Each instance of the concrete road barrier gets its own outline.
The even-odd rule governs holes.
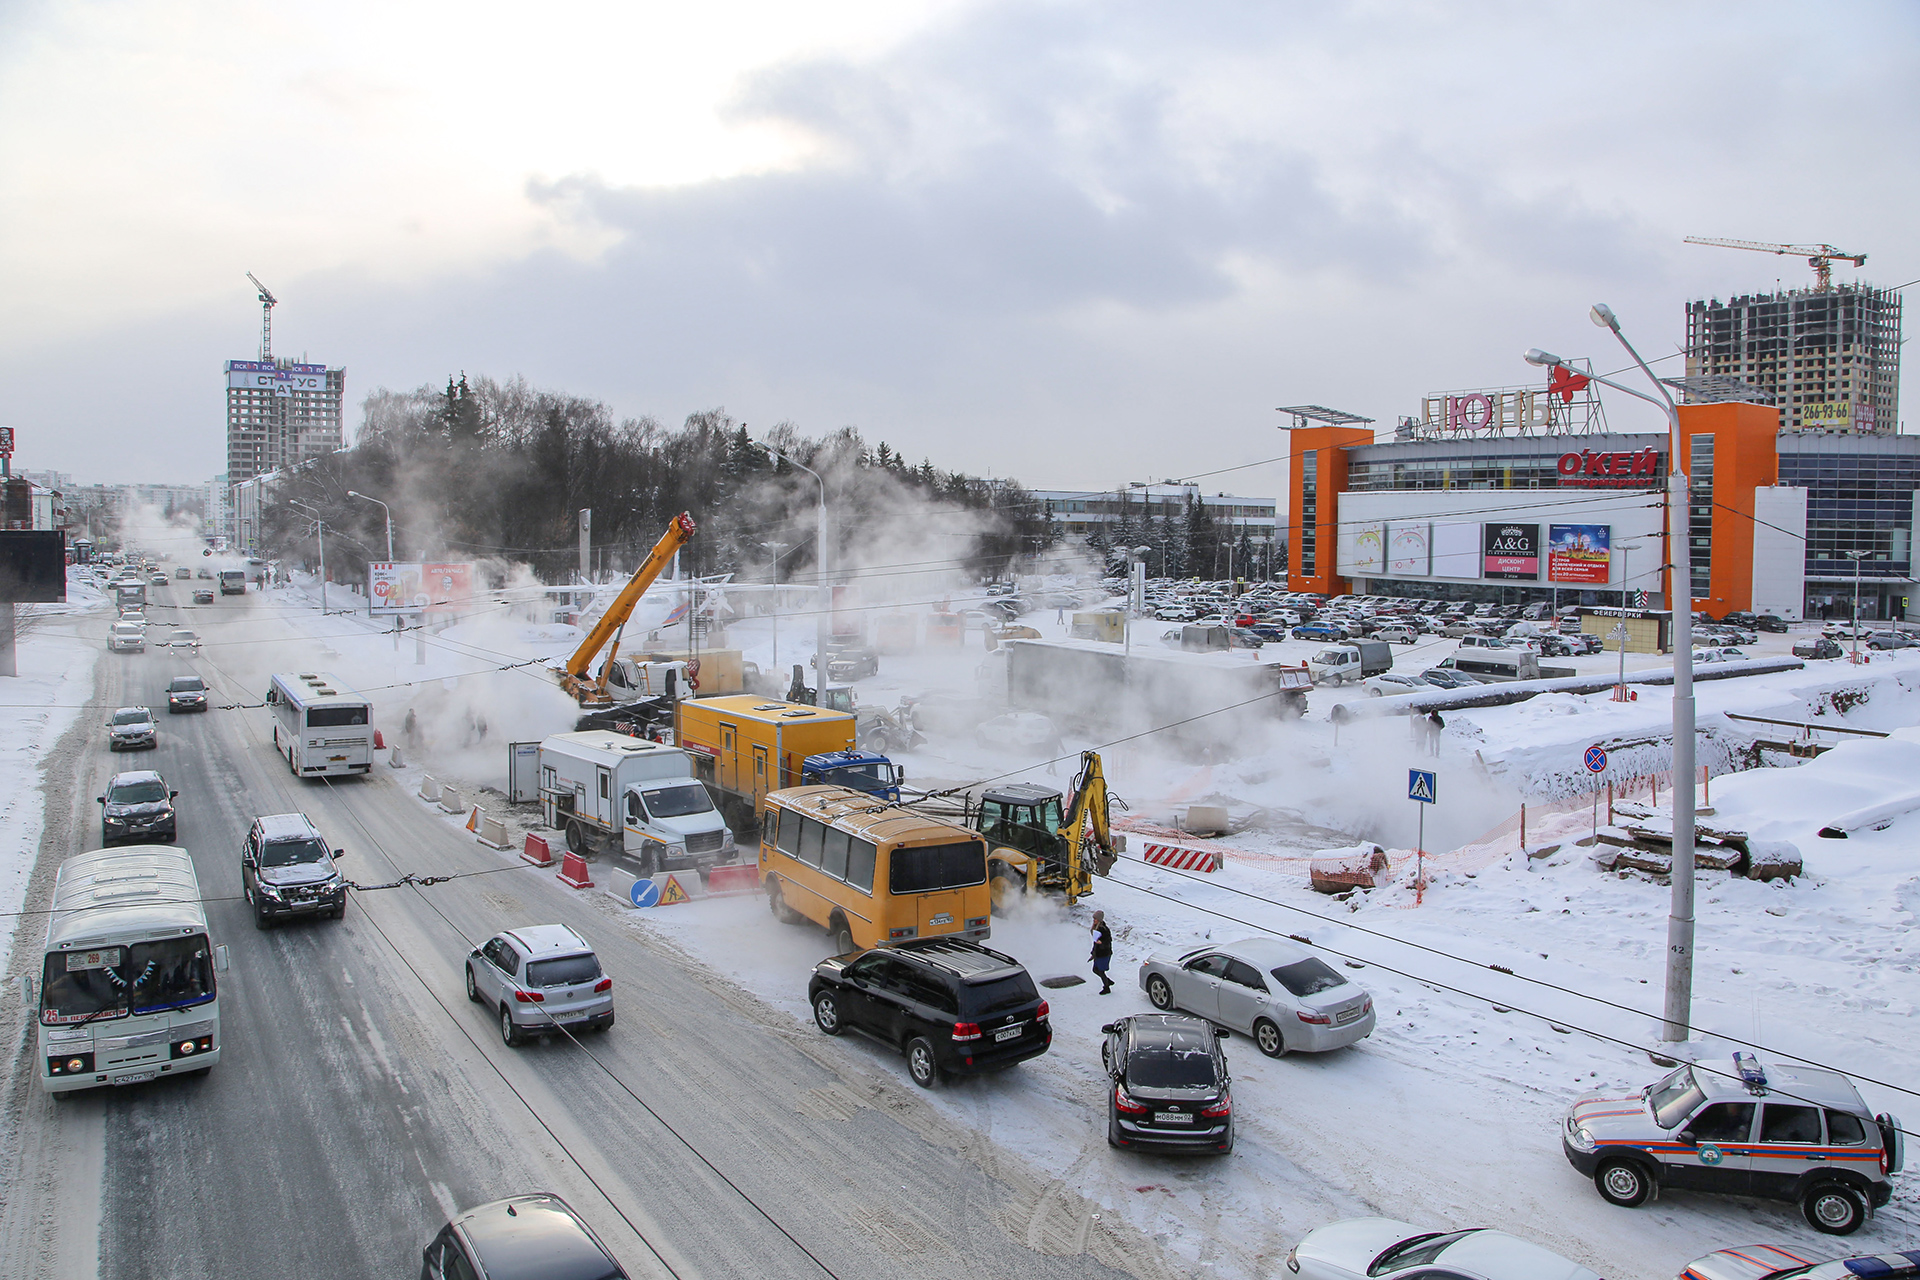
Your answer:
[[[591,877],[584,856],[568,851],[562,858],[562,868],[557,874],[557,878],[571,887],[578,889],[593,888],[595,883]]]
[[[521,856],[524,860],[535,866],[548,867],[553,864],[553,857],[545,837],[530,833],[526,836]]]
[[[753,862],[733,865],[717,866],[711,870],[706,888],[709,896],[734,896],[756,893],[761,890],[758,865]]]
[[[450,814],[461,812],[466,807],[459,791],[450,787],[441,787],[438,804],[443,811]]]
[[[709,895],[696,870],[657,872],[652,878],[660,892],[660,905],[665,906],[701,899]]]
[[[430,775],[425,775],[422,780],[418,793],[418,798],[429,803],[436,803],[440,800],[441,791],[440,784]]]
[[[497,850],[504,850],[511,847],[503,821],[490,817],[484,817],[482,823],[482,827],[478,835],[479,842]]]

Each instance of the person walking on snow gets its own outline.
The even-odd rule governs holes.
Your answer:
[[[1109,994],[1113,988],[1108,974],[1112,953],[1112,933],[1105,921],[1103,911],[1096,911],[1093,916],[1092,928],[1093,942],[1090,957],[1093,969],[1103,985],[1099,994]]]

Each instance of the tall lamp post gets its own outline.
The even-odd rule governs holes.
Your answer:
[[[1860,661],[1859,645],[1860,635],[1859,600],[1861,581],[1861,562],[1872,554],[1870,551],[1849,551],[1845,553],[1854,563],[1854,583],[1852,607],[1852,651],[1851,662],[1857,666]]]
[[[327,583],[324,556],[324,521],[317,510],[297,501],[290,501],[290,505],[307,512],[316,527],[316,539],[318,546],[320,589],[320,595],[323,618],[327,613],[326,582]]]
[[[385,520],[385,533],[387,560],[390,565],[394,563],[393,536],[390,507],[383,501],[355,491],[348,491],[347,497],[377,504],[382,507]],[[393,616],[393,635],[395,651],[399,649],[401,625],[400,615],[396,612]],[[370,582],[369,587],[369,613],[373,607],[373,600]]]
[[[796,548],[786,547],[776,541],[769,541],[760,544],[771,552],[770,571],[771,583],[773,590],[770,615],[772,620],[772,649],[771,672],[778,679],[780,672],[778,641],[778,613],[779,609],[778,578],[778,561],[788,551]]]
[[[1624,679],[1624,658],[1629,631],[1625,619],[1630,579],[1630,552],[1640,548],[1640,543],[1623,543],[1620,548],[1622,552],[1622,568],[1621,617],[1612,634],[1618,640],[1619,658],[1619,674],[1615,697],[1616,701],[1627,701],[1627,694]]]
[[[830,560],[827,511],[824,481],[818,473],[798,462],[769,442],[754,440],[752,444],[765,451],[773,462],[783,461],[814,478],[820,490],[817,518],[817,558],[820,599],[825,606],[816,610],[816,636],[815,677],[816,701],[824,696],[828,667],[828,644],[832,603],[832,589],[829,566]]]
[[[1695,930],[1695,756],[1696,709],[1693,689],[1691,555],[1682,560],[1680,552],[1691,548],[1678,521],[1688,512],[1687,477],[1680,464],[1685,443],[1676,406],[1671,396],[1624,335],[1612,308],[1601,302],[1592,308],[1589,316],[1596,325],[1610,330],[1659,394],[1657,398],[1605,377],[1575,370],[1562,358],[1537,349],[1528,350],[1524,359],[1537,366],[1561,369],[1655,405],[1667,416],[1669,428],[1667,535],[1670,554],[1668,604],[1673,615],[1674,681],[1672,716],[1673,796],[1671,894],[1668,928],[1664,1018],[1660,1037],[1671,1044],[1685,1041],[1689,1035]]]

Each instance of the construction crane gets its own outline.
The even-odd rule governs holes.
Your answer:
[[[1742,240],[1688,236],[1685,243],[1717,247],[1733,248],[1772,253],[1778,255],[1805,256],[1816,274],[1816,292],[1829,292],[1832,287],[1832,265],[1835,260],[1850,261],[1856,267],[1863,265],[1869,255],[1848,253],[1831,245],[1800,245],[1751,242]]]
[[[252,272],[248,272],[247,277],[258,290],[259,298],[263,308],[260,359],[262,363],[271,363],[270,312],[277,303],[277,299],[266,286],[257,279]]]
[[[691,538],[697,526],[688,512],[677,515],[611,605],[567,661],[559,676],[562,687],[584,707],[610,707],[613,702],[606,689],[607,674],[618,654],[617,635],[644,594],[679,549]],[[593,659],[613,642],[597,678],[591,674]]]

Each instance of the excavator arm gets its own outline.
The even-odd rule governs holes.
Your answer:
[[[593,661],[625,623],[649,586],[655,581],[674,555],[693,535],[696,526],[690,514],[683,512],[674,519],[611,605],[570,657],[560,675],[561,685],[582,704],[606,702],[605,669],[597,680],[590,674]]]
[[[1091,893],[1091,875],[1107,875],[1117,855],[1109,826],[1112,798],[1107,789],[1101,758],[1096,751],[1082,752],[1082,765],[1061,829],[1068,843],[1067,898],[1069,906],[1080,896]],[[1088,845],[1089,824],[1091,828],[1091,849]]]

